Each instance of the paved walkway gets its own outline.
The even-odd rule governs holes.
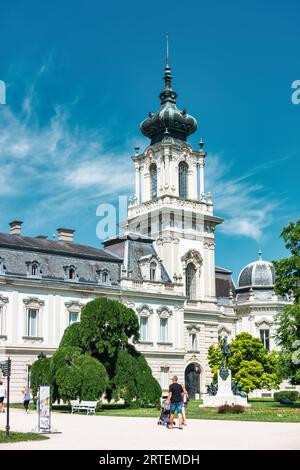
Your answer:
[[[188,425],[184,430],[175,429],[169,430],[162,426],[157,426],[157,420],[152,418],[135,418],[100,416],[75,415],[59,413],[52,413],[52,426],[62,434],[53,434],[48,441],[33,441],[10,444],[0,444],[0,450],[9,449],[93,449],[97,450],[128,449],[141,449],[148,450],[163,449],[167,450],[172,449],[274,449],[300,449],[300,423],[276,423],[244,422],[208,420],[189,420]],[[23,410],[11,409],[11,431],[29,432],[34,430],[37,421],[35,412],[31,411],[27,416]],[[5,429],[6,415],[0,414],[0,429]]]

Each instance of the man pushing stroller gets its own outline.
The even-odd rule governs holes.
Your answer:
[[[179,425],[179,429],[183,429],[182,422],[182,409],[184,393],[183,387],[179,383],[178,385],[178,380],[177,376],[173,376],[172,383],[169,387],[169,391],[167,401],[166,403],[170,405],[170,422],[167,427],[172,430],[174,422],[174,415],[177,410],[178,415]]]

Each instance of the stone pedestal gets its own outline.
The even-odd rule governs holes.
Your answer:
[[[238,395],[234,395],[231,389],[231,371],[228,369],[229,374],[225,380],[220,376],[220,370],[218,376],[218,391],[216,395],[212,396],[208,395],[204,395],[203,400],[203,404],[199,407],[218,407],[225,404],[232,405],[232,404],[236,405],[240,405],[245,407],[250,406],[247,401],[247,397],[242,397]]]

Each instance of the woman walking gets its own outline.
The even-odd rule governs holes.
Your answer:
[[[4,405],[4,401],[6,396],[6,391],[5,386],[4,386],[2,381],[0,381],[0,413],[4,413],[5,411]]]
[[[29,408],[28,410],[30,399],[31,401],[31,396],[30,391],[28,386],[26,386],[24,391],[23,398],[23,403],[25,410],[28,415],[29,412]]]
[[[183,393],[184,391],[183,397],[182,412],[183,420],[182,424],[186,426],[187,425],[186,420],[187,404],[188,406],[189,397],[188,393],[185,387],[183,387]]]

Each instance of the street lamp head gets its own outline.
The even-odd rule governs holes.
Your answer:
[[[39,360],[42,359],[46,358],[46,355],[42,352],[40,352],[38,356],[37,356]]]

